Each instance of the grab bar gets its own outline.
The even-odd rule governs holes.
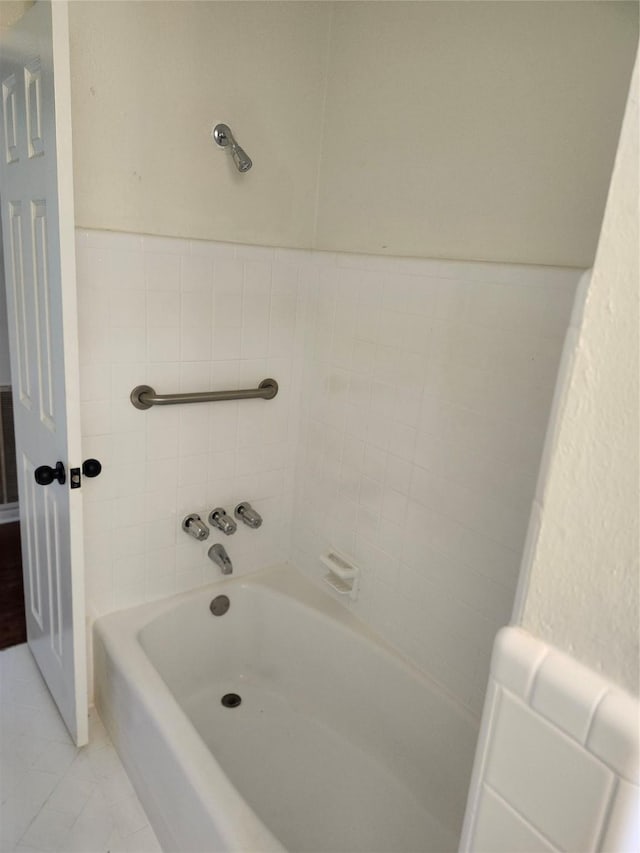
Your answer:
[[[187,403],[208,402],[257,398],[272,399],[278,392],[278,384],[275,379],[267,378],[260,383],[258,388],[239,390],[201,392],[170,394],[163,395],[157,394],[151,386],[145,385],[136,386],[132,391],[130,397],[133,406],[141,410],[145,410],[157,405],[171,405]]]

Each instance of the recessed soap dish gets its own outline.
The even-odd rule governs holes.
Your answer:
[[[324,581],[336,592],[341,595],[349,595],[352,600],[356,599],[359,591],[360,569],[349,561],[345,557],[334,551],[330,551],[320,557],[321,562],[330,570],[324,577]]]

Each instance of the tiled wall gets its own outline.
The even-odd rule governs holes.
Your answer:
[[[363,583],[354,610],[479,714],[493,636],[509,619],[554,380],[578,274],[575,270],[399,259],[261,248],[80,230],[78,252],[84,453],[105,463],[102,477],[84,482],[87,578],[90,616],[199,585],[220,576],[205,554],[212,542],[223,541],[239,574],[287,558],[318,579],[324,573],[317,557],[330,546],[347,553],[363,568]],[[132,387],[146,382],[160,393],[253,386],[269,375],[277,378],[281,389],[276,399],[138,410],[128,400]],[[212,534],[204,544],[189,538],[180,529],[181,518],[192,510],[204,515],[219,504],[230,510],[242,499],[252,501],[266,520],[258,532],[241,526],[233,537]]]
[[[83,482],[89,617],[195,586],[219,577],[219,570],[205,555],[215,541],[223,542],[238,574],[287,558],[297,410],[294,358],[298,310],[298,266],[288,255],[274,250],[94,231],[77,232],[83,450],[85,457],[94,456],[104,463],[101,477]],[[279,395],[272,401],[257,400],[136,410],[128,398],[135,385],[150,384],[158,393],[252,387],[270,375],[280,383]],[[181,519],[192,510],[204,517],[219,504],[231,512],[240,500],[248,500],[264,515],[265,523],[257,532],[241,525],[231,538],[213,533],[205,543],[199,543],[180,530]]]
[[[307,309],[302,425],[293,532],[294,562],[319,579],[325,573],[317,555],[331,547],[345,552],[361,566],[364,580],[354,610],[479,714],[494,635],[509,620],[538,465],[566,325],[579,272],[554,268],[374,258],[370,256],[325,255],[324,264],[305,277]]]
[[[529,850],[637,851],[640,843],[640,745],[637,700],[597,673],[518,628],[507,628],[499,633],[491,666],[491,675],[470,791],[465,825],[460,850],[467,852]]]

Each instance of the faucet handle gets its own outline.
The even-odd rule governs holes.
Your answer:
[[[263,521],[261,515],[246,501],[237,505],[234,511],[235,517],[241,520],[251,528],[256,529],[260,527]]]
[[[209,535],[209,529],[198,514],[195,513],[191,513],[184,518],[182,522],[182,529],[197,540],[202,541],[206,540]]]
[[[223,508],[219,507],[213,510],[209,515],[208,520],[211,525],[217,528],[227,535],[235,533],[237,526],[236,522],[229,516]]]

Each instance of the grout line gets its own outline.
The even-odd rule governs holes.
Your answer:
[[[512,805],[490,784],[485,779],[482,784],[488,790],[503,804],[506,809],[543,839],[553,850],[558,850],[558,848],[545,833],[540,830],[539,828],[523,815]]]

